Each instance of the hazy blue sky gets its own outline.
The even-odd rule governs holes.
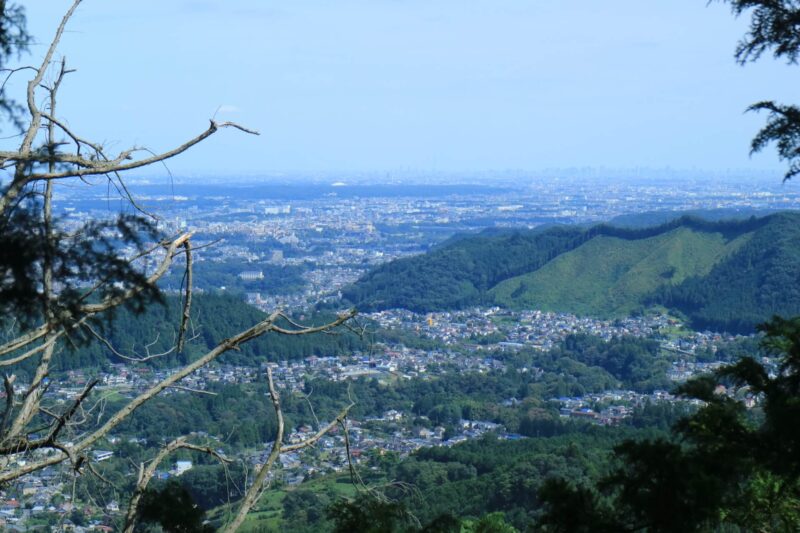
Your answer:
[[[697,0],[221,0],[84,0],[60,49],[77,73],[72,75],[61,94],[61,115],[83,134],[121,148],[138,143],[161,151],[204,129],[212,114],[262,130],[257,139],[230,130],[169,164],[174,173],[228,174],[296,170],[393,170],[405,168],[445,171],[571,167],[781,168],[772,152],[749,159],[748,143],[764,118],[742,113],[748,104],[763,99],[799,101],[800,67],[788,67],[769,58],[740,68],[731,55],[747,21],[734,19],[725,5]],[[31,57],[40,59],[68,0],[28,0],[29,27],[41,44],[33,48]]]

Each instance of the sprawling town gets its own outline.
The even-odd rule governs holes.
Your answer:
[[[427,186],[420,184],[374,186],[365,181],[340,178],[317,187],[319,194],[304,194],[305,188],[284,183],[217,187],[176,182],[171,192],[158,184],[141,183],[132,187],[145,205],[159,210],[163,229],[195,233],[196,291],[241,294],[246,303],[266,312],[280,308],[303,311],[321,302],[336,302],[342,288],[374,266],[401,257],[424,252],[456,234],[494,227],[534,227],[541,224],[609,221],[621,215],[654,211],[704,209],[716,206],[762,212],[800,207],[800,194],[775,184],[773,180],[757,182],[679,180],[663,186],[670,176],[603,182],[589,178],[516,179],[496,180],[491,188],[474,185]],[[722,362],[695,358],[697,352],[711,353],[739,337],[715,332],[689,330],[675,317],[660,312],[611,320],[531,309],[519,311],[491,307],[422,314],[400,309],[361,314],[371,328],[429,340],[434,349],[379,342],[371,351],[270,362],[251,367],[215,363],[201,368],[162,393],[166,395],[212,394],[214,385],[262,382],[269,367],[281,394],[302,394],[313,379],[341,382],[366,378],[388,383],[398,380],[435,380],[451,374],[507,372],[505,355],[524,350],[546,353],[572,334],[589,334],[606,340],[623,336],[657,340],[666,367],[665,378],[676,384],[719,367]],[[502,439],[526,438],[492,421],[462,419],[453,427],[421,423],[419,414],[392,410],[360,418],[349,417],[346,427],[327,432],[312,448],[280,455],[280,465],[270,475],[275,482],[294,486],[321,474],[339,472],[368,463],[375,454],[394,453],[403,458],[421,447],[450,446],[491,433]],[[125,510],[115,491],[105,491],[106,499],[92,501],[75,493],[73,478],[54,466],[28,474],[21,483],[0,490],[0,529],[19,532],[56,516],[59,527],[76,531],[106,531]],[[105,370],[74,370],[51,376],[45,394],[49,405],[69,405],[94,378],[99,380],[96,390],[102,397],[133,398],[175,371],[128,362],[115,362]],[[615,388],[574,397],[549,398],[562,417],[599,425],[620,425],[638,406],[686,401],[663,389],[645,393]],[[99,191],[96,196],[64,196],[62,217],[76,225],[109,215],[108,199]],[[88,459],[99,472],[105,462],[117,460],[117,446],[124,441],[145,445],[134,436],[113,434],[98,442]],[[273,443],[265,441],[260,449],[237,449],[238,459],[254,469],[266,461]],[[194,468],[191,460],[165,461],[155,475],[160,479],[179,477]],[[321,419],[317,424],[288,428],[285,443],[302,442],[330,421]],[[165,292],[179,292],[182,272],[176,267],[163,282]],[[202,434],[198,437],[223,451],[225,435]],[[29,384],[19,379],[12,390],[22,395]],[[515,370],[535,375],[542,370],[533,365]],[[502,404],[512,408],[519,400],[508,396]],[[44,449],[32,453],[33,459],[54,452]]]

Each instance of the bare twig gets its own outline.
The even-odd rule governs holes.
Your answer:
[[[176,249],[181,246],[191,237],[191,233],[185,233],[172,241],[161,243],[165,250],[164,258],[155,271],[147,279],[144,285],[132,287],[120,294],[108,297],[99,303],[95,304],[86,304],[81,307],[82,314],[96,314],[118,306],[142,292],[146,287],[154,285],[167,271],[172,263]]]
[[[313,392],[313,388],[307,395],[299,391],[295,392],[304,400],[308,406],[311,413],[314,419],[317,429],[321,426],[318,418],[315,412],[313,405],[310,400],[310,398]]]
[[[230,533],[238,530],[247,514],[259,498],[264,487],[264,483],[275,462],[281,454],[299,450],[312,446],[320,439],[345,419],[349,411],[354,406],[353,402],[344,408],[334,420],[322,428],[315,434],[299,443],[286,446],[282,445],[284,433],[284,422],[280,399],[274,384],[271,367],[267,367],[267,374],[270,398],[277,417],[278,425],[276,438],[271,451],[266,461],[262,466],[245,496],[233,520],[222,529],[223,533]]]
[[[56,417],[55,423],[50,429],[48,435],[40,439],[31,441],[25,436],[16,439],[10,444],[4,445],[0,450],[0,455],[6,455],[43,448],[55,448],[65,452],[71,456],[75,452],[69,448],[58,443],[58,438],[61,431],[68,423],[99,381],[94,379],[83,390],[68,409],[61,415]],[[7,442],[20,435],[21,429],[16,433],[11,430],[3,441]]]
[[[88,460],[84,462],[84,466],[88,469],[91,474],[107,485],[111,487],[116,491],[119,491],[119,488],[114,483],[109,480],[99,472],[97,470],[94,466],[92,462]]]
[[[200,389],[198,389],[177,385],[173,385],[169,387],[172,389],[179,390],[186,392],[201,394],[212,396],[218,396],[218,393],[212,391],[208,391]]]
[[[313,436],[298,443],[281,447],[281,453],[286,453],[313,446],[317,441],[328,433],[345,419],[352,408],[355,404],[351,403],[342,410],[333,421],[318,430]]]
[[[107,338],[101,335],[87,323],[82,325],[91,335],[107,347],[112,354],[119,358],[130,362],[139,363],[166,356],[174,352],[177,347],[173,346],[162,352],[154,354],[149,353],[149,344],[145,347],[147,354],[143,356],[135,355],[132,356],[124,354],[117,350]]]
[[[343,435],[345,443],[345,451],[348,464],[351,481],[352,485],[357,485],[357,473],[354,466],[352,459],[350,444],[349,435],[346,424],[346,420],[342,420],[340,424],[343,431]]]
[[[186,332],[189,324],[192,298],[192,284],[193,282],[191,244],[188,239],[184,244],[186,257],[185,278],[185,293],[183,305],[183,310],[179,332],[177,347],[178,354],[183,352]]]
[[[265,481],[275,462],[279,457],[281,453],[281,445],[284,434],[284,421],[279,396],[274,385],[271,368],[267,367],[267,374],[270,398],[277,417],[277,428],[276,437],[271,451],[266,461],[257,474],[252,484],[245,495],[233,520],[222,529],[223,533],[232,533],[238,530],[245,518],[248,512],[257,501]]]
[[[89,447],[109,433],[113,429],[130,416],[139,407],[166,389],[209,363],[228,351],[238,348],[241,344],[258,337],[270,331],[280,332],[280,328],[276,328],[273,323],[279,313],[273,313],[268,318],[252,327],[220,343],[212,350],[151,387],[130,401],[98,428],[67,449],[75,454]],[[29,462],[14,469],[0,472],[0,483],[16,479],[26,474],[63,461],[65,456],[57,454],[35,461]],[[355,316],[355,309],[342,314],[334,321],[322,326],[310,328],[309,333],[330,329],[338,326]]]
[[[126,515],[124,533],[133,533],[136,524],[138,509],[141,499],[158,467],[169,454],[179,449],[187,449],[208,454],[214,457],[224,465],[230,461],[211,448],[197,445],[186,442],[185,437],[179,437],[171,442],[161,449],[154,459],[145,467],[144,463],[139,464],[139,471],[137,483],[131,498]]]

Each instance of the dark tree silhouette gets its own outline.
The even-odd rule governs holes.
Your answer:
[[[765,53],[771,52],[775,58],[784,60],[791,64],[797,64],[800,59],[800,3],[795,0],[721,0],[730,4],[735,15],[749,14],[751,18],[748,32],[738,44],[735,54],[736,60],[741,64],[756,61]],[[762,101],[750,106],[748,111],[766,111],[768,115],[767,124],[754,138],[751,145],[751,152],[758,152],[775,142],[780,160],[785,161],[790,165],[783,180],[789,180],[800,173],[800,106],[780,104],[772,101]]]
[[[142,525],[157,524],[167,533],[210,533],[214,531],[213,527],[204,523],[205,519],[205,512],[196,504],[187,490],[176,481],[166,483],[161,489],[149,491],[145,493],[139,506],[139,519]]]
[[[103,419],[83,415],[105,401],[94,390],[99,380],[93,380],[67,405],[54,404],[45,395],[55,360],[70,357],[76,341],[94,342],[133,364],[181,351],[198,336],[188,336],[192,305],[192,232],[167,235],[156,232],[158,217],[142,209],[127,187],[122,174],[176,157],[227,127],[253,134],[259,133],[234,123],[211,120],[207,128],[172,149],[158,153],[136,146],[111,155],[102,144],[90,141],[71,128],[57,113],[58,90],[69,73],[65,61],[53,59],[66,26],[83,0],[72,0],[39,64],[11,71],[29,76],[19,117],[22,132],[16,150],[0,150],[0,365],[5,396],[0,417],[0,484],[16,482],[31,473],[61,464],[69,474],[96,473],[91,452],[97,443],[163,391],[180,386],[181,380],[247,342],[270,333],[295,337],[326,331],[343,324],[355,315],[354,309],[339,315],[329,323],[311,327],[300,325],[280,310],[216,343],[209,350],[187,361],[113,411],[103,410]],[[159,354],[125,356],[104,337],[102,326],[121,305],[140,311],[160,296],[158,282],[177,262],[182,262],[185,279],[182,309],[171,348]],[[67,185],[78,187],[103,181],[125,201],[130,211],[110,220],[89,221],[76,229],[57,217],[55,188]],[[270,370],[265,376],[279,428],[268,461],[257,470],[231,520],[221,527],[226,532],[236,531],[269,482],[268,473],[281,454],[311,446],[333,428],[343,424],[352,403],[310,438],[295,444],[284,444],[282,411]],[[177,449],[191,449],[227,461],[211,448],[179,438],[166,445],[148,462],[139,463],[139,477],[129,499],[124,531],[132,533],[140,516],[137,511],[159,463]],[[28,43],[23,9],[0,0],[0,66]],[[18,369],[27,362],[35,368],[26,384],[15,383]],[[17,109],[0,91],[0,116]],[[178,504],[184,493],[170,489]],[[162,522],[167,530],[182,531]]]
[[[3,79],[14,72],[6,67],[11,58],[19,57],[26,52],[31,41],[31,36],[27,31],[25,11],[24,7],[15,2],[8,2],[4,0],[0,0],[0,72],[4,72]],[[20,105],[10,98],[6,92],[4,82],[0,86],[0,123],[9,123],[19,129],[23,126],[20,120],[23,109]]]
[[[548,508],[539,526],[545,531],[641,531],[680,532],[707,530],[734,526],[746,531],[797,531],[800,526],[800,430],[796,421],[800,418],[800,318],[788,320],[776,318],[761,327],[765,334],[764,346],[780,355],[780,363],[772,371],[759,361],[748,357],[709,376],[690,381],[678,389],[679,394],[706,402],[697,413],[678,422],[673,429],[672,439],[637,442],[627,441],[614,449],[618,467],[594,487],[572,487],[562,480],[550,479],[539,494]],[[745,394],[757,400],[756,408],[749,410],[736,397]],[[566,508],[580,509],[579,513],[564,513]]]

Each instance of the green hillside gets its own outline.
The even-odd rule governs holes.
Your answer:
[[[724,260],[716,264],[707,275],[689,278],[678,286],[662,286],[647,301],[680,310],[690,317],[694,327],[745,333],[751,331],[755,325],[766,321],[774,315],[788,317],[800,315],[800,216],[796,213],[783,213],[767,217],[768,223],[753,231],[752,238]]]
[[[759,218],[713,221],[685,216],[658,226],[646,228],[622,228],[603,224],[591,227],[552,227],[533,231],[491,232],[454,238],[426,254],[381,265],[342,292],[346,301],[364,310],[404,308],[419,312],[459,309],[476,305],[498,305],[514,308],[532,308],[599,316],[621,315],[644,306],[664,306],[684,313],[695,327],[748,333],[775,314],[790,316],[800,312],[800,212],[782,212]]]
[[[531,230],[496,233],[488,232],[471,236],[454,238],[426,254],[390,262],[371,271],[356,283],[342,290],[344,299],[357,305],[358,309],[367,311],[400,307],[420,312],[461,308],[485,303],[487,291],[502,280],[535,270],[563,252],[571,250],[585,239],[585,230],[575,227],[552,227],[545,230]]]
[[[496,303],[513,308],[529,308],[606,316],[627,313],[640,306],[653,291],[665,284],[676,285],[693,276],[705,276],[719,260],[738,248],[753,235],[748,233],[729,241],[720,233],[703,232],[682,227],[650,238],[632,240],[601,235],[570,251],[559,256],[536,271],[504,281],[488,292]]]
[[[194,360],[224,340],[264,320],[268,315],[242,301],[237,295],[205,293],[194,296],[192,308],[192,330],[183,354],[172,353],[149,360],[146,365],[156,368],[168,368]],[[147,343],[151,353],[167,352],[174,344],[182,309],[179,297],[167,296],[163,304],[152,303],[140,315],[121,307],[112,316],[97,320],[93,325],[121,353],[131,356],[145,356]],[[263,335],[222,356],[220,362],[240,365],[257,366],[266,361],[293,360],[311,356],[328,356],[346,354],[366,349],[368,344],[352,331],[341,331],[336,335],[289,336],[276,334]],[[72,344],[54,357],[52,368],[60,372],[82,368],[99,368],[111,363],[126,362],[110,353],[106,347],[89,336],[85,331],[80,330],[71,337]],[[311,325],[323,324],[336,318],[332,313],[317,313],[307,317],[301,322]],[[33,374],[38,362],[34,357],[18,366],[19,373],[24,376]]]

